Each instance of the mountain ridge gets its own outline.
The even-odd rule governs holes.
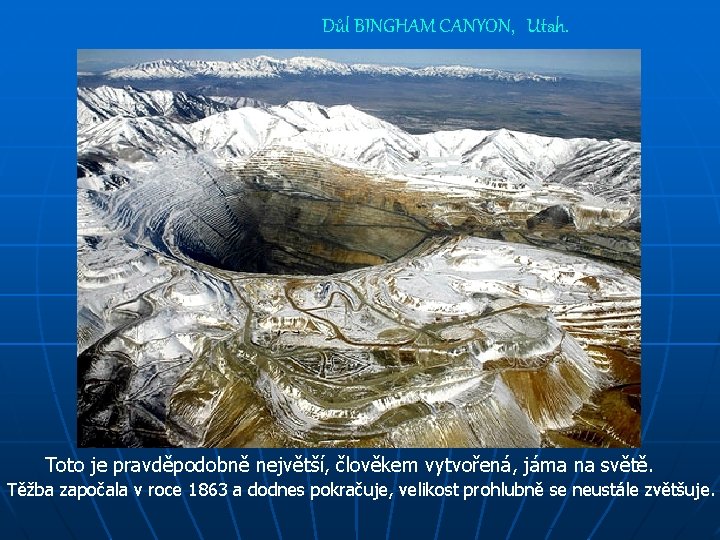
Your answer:
[[[579,189],[586,193],[620,203],[634,205],[639,202],[640,180],[640,144],[619,139],[571,138],[549,137],[504,129],[440,131],[422,135],[412,135],[395,125],[346,104],[327,107],[312,102],[290,101],[284,105],[227,109],[219,97],[220,110],[193,121],[176,121],[174,108],[170,107],[154,116],[144,115],[145,93],[121,93],[121,96],[139,99],[138,107],[126,102],[117,115],[78,131],[78,149],[80,153],[119,153],[133,161],[153,161],[163,154],[209,152],[222,159],[246,159],[254,153],[274,147],[280,147],[299,152],[309,152],[332,159],[347,166],[375,172],[433,178],[460,184],[500,182],[507,189],[520,190],[537,189],[548,183]],[[81,89],[78,94],[80,116],[80,99],[89,100],[95,90]],[[168,104],[177,101],[170,95],[164,95]]]
[[[233,61],[179,60],[164,59],[140,63],[105,71],[101,74],[110,79],[180,79],[196,77],[209,77],[251,79],[306,75],[343,77],[353,75],[408,77],[446,77],[466,79],[471,78],[508,82],[519,82],[524,81],[554,83],[562,80],[559,76],[538,74],[533,72],[504,70],[457,65],[428,66],[419,68],[367,63],[344,63],[316,57],[294,57],[283,59],[266,56],[258,56]]]

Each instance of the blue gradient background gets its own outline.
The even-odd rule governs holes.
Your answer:
[[[556,3],[543,8],[530,1],[488,6],[476,3],[460,6],[369,3],[348,11],[337,4],[293,7],[267,3],[203,4],[165,1],[150,3],[5,3],[0,23],[2,58],[0,153],[0,307],[3,317],[0,334],[0,538],[199,538],[340,539],[427,538],[710,538],[720,536],[720,496],[697,502],[682,499],[493,499],[464,502],[458,499],[324,500],[310,504],[307,499],[146,499],[86,500],[9,498],[6,481],[31,480],[59,484],[72,478],[49,478],[44,455],[114,458],[152,458],[159,452],[150,450],[76,450],[75,445],[75,90],[76,48],[641,48],[643,65],[643,448],[629,453],[647,456],[655,472],[637,480],[703,482],[719,491],[720,328],[718,324],[720,241],[720,168],[717,6],[686,2],[679,5],[637,7],[630,2]],[[562,15],[572,32],[560,35],[388,35],[321,34],[320,17],[356,16],[449,17],[457,16],[548,17]],[[540,457],[574,459],[620,457],[622,451],[543,450]],[[473,451],[387,450],[386,455],[417,459],[471,456]],[[252,451],[250,457],[293,456],[297,451]],[[489,475],[441,478],[448,481],[484,483]],[[177,451],[174,457],[197,457],[202,451]],[[288,477],[289,483],[308,483],[307,475]],[[504,451],[483,450],[483,457],[504,456]],[[512,451],[516,461],[536,451]],[[377,452],[349,450],[366,459]],[[562,478],[569,484],[580,479],[570,472]],[[131,480],[141,484],[151,480],[139,474]],[[550,483],[551,478],[536,474],[532,480]],[[224,451],[225,457],[240,457],[241,451]],[[621,474],[605,476],[604,481],[623,479]],[[200,478],[180,477],[182,485]],[[357,480],[376,481],[360,474]],[[244,481],[264,480],[250,475]],[[217,474],[203,480],[221,480]]]

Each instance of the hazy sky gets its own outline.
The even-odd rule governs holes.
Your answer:
[[[317,56],[343,62],[362,62],[414,66],[445,64],[454,64],[512,70],[529,70],[547,73],[573,73],[583,75],[611,75],[640,76],[640,50],[534,50],[508,49],[501,50],[483,49],[462,50],[458,49],[365,50],[357,49],[334,50],[330,49],[318,50],[301,49],[293,50],[278,49],[262,50],[239,49],[235,50],[167,49],[131,49],[121,50],[85,49],[78,51],[78,70],[103,70],[140,62],[167,58],[175,59],[229,60],[262,55],[284,58],[295,56]]]

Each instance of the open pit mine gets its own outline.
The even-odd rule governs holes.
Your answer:
[[[150,447],[576,447],[637,446],[640,442],[640,144],[620,140],[564,139],[507,131],[455,131],[413,135],[350,106],[325,107],[296,101],[282,106],[169,92],[102,87],[78,90],[78,442],[79,446]]]

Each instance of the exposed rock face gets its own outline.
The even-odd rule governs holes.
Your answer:
[[[169,418],[183,428],[175,443],[197,445],[268,445],[539,446],[545,431],[573,426],[573,413],[609,380],[575,339],[569,324],[565,329],[555,316],[583,305],[585,316],[576,313],[574,321],[592,321],[607,305],[598,305],[591,299],[635,285],[637,281],[611,269],[558,256],[549,265],[539,250],[473,238],[457,238],[429,248],[426,254],[326,278],[235,278],[231,282],[249,310],[243,332],[208,348],[186,373],[170,399]],[[621,348],[627,326],[637,326],[637,312],[609,321],[608,331],[592,334],[601,349]],[[627,295],[623,303],[638,307],[637,299]]]
[[[498,171],[507,165],[525,179],[489,175],[447,180],[433,164],[427,174],[349,167],[316,151],[271,143],[238,161],[198,152],[197,125],[184,130],[189,146],[163,138],[176,150],[157,152],[146,139],[125,138],[118,149],[91,134],[104,132],[101,124],[83,132],[82,147],[103,157],[101,164],[84,154],[79,182],[78,442],[82,446],[446,446],[631,445],[639,443],[639,387],[639,344],[639,218],[635,203],[616,204],[564,185],[535,181],[567,158],[568,146],[554,141],[555,156],[526,167],[517,160],[491,161]],[[470,145],[458,140],[432,152],[463,152],[483,163],[488,141]],[[312,108],[292,125],[298,126],[314,113]],[[447,136],[423,143],[450,142]]]
[[[332,273],[360,266],[394,260],[417,249],[427,238],[459,234],[467,234],[527,243],[562,251],[585,255],[619,264],[639,274],[640,254],[640,235],[626,223],[633,212],[633,207],[608,208],[551,188],[525,189],[518,192],[478,182],[469,187],[448,189],[447,185],[417,179],[368,173],[347,168],[310,154],[282,149],[272,149],[255,155],[240,167],[230,169],[231,177],[227,182],[244,185],[243,202],[251,201],[257,211],[260,236],[270,245],[272,263],[266,270],[277,273]],[[282,264],[282,258],[288,258],[288,264]]]
[[[526,220],[528,229],[531,230],[543,225],[547,225],[548,227],[557,229],[568,226],[574,226],[574,220],[570,210],[566,207],[561,205],[554,205],[543,210]]]

